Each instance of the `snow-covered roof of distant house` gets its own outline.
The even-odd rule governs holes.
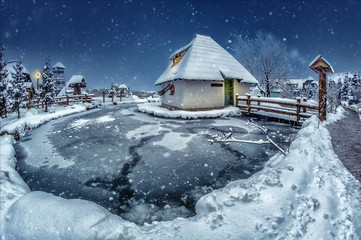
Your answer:
[[[59,92],[57,96],[65,96],[65,95],[70,93],[73,92],[74,83],[75,84],[85,83],[85,80],[83,76],[81,75],[73,75],[70,80],[66,83],[65,87]],[[87,94],[87,93],[82,87],[81,90],[81,94]]]
[[[27,82],[25,83],[26,87],[27,89],[28,87],[28,89],[33,87],[33,83],[31,82]]]
[[[8,61],[4,69],[6,69],[8,74],[7,75],[5,78],[5,81],[9,81],[12,80],[12,73],[14,74],[16,73],[14,68],[16,65],[17,61],[15,60],[13,61]],[[21,64],[23,67],[23,72],[29,74],[29,73],[26,68],[25,68],[23,64]]]
[[[128,89],[126,85],[123,83],[119,85],[118,89],[123,89],[127,90]]]
[[[179,53],[186,51],[182,59],[178,64],[172,67],[172,62],[156,81],[154,85],[158,85],[162,83],[178,79],[195,80],[213,80],[222,81],[226,78],[230,78],[239,79],[243,82],[252,83],[259,83],[234,57],[212,39],[211,37],[197,34],[189,44],[178,50],[171,55],[170,60]]]
[[[68,80],[67,86],[69,86],[71,84],[81,83],[85,81],[84,77],[81,75],[73,75],[69,81]]]
[[[61,62],[57,62],[52,68],[61,68],[65,69],[66,68]]]

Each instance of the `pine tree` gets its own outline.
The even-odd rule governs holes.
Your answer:
[[[49,105],[55,101],[55,85],[53,81],[52,74],[50,66],[50,59],[48,56],[45,60],[45,64],[42,73],[42,78],[43,82],[41,86],[40,98],[41,100],[45,105],[45,112],[49,111],[48,110],[48,105]]]
[[[16,64],[14,67],[15,73],[12,73],[12,83],[7,83],[7,87],[9,94],[8,101],[8,105],[13,112],[17,111],[18,113],[18,118],[20,118],[20,108],[24,106],[26,102],[27,98],[26,85],[25,83],[26,79],[26,73],[24,72],[24,68],[20,60],[17,60]]]
[[[341,91],[341,100],[344,101],[348,101],[349,97],[348,99],[349,93],[349,81],[348,74],[345,74],[343,81],[343,85]]]
[[[3,60],[4,56],[4,53],[5,49],[1,44],[0,47],[0,117],[7,117],[6,104],[7,94],[8,96],[7,89],[5,79],[7,75],[8,74],[6,68],[5,70],[6,64],[7,63]]]
[[[361,80],[360,76],[358,72],[356,72],[353,74],[352,83],[352,91],[355,103],[359,103],[361,100]]]

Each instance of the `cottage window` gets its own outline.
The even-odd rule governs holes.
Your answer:
[[[176,66],[181,60],[183,55],[184,54],[178,54],[174,56],[173,61],[172,67]]]
[[[211,87],[223,87],[223,84],[221,83],[211,83]]]

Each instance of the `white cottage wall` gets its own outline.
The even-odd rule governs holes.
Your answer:
[[[198,80],[194,81],[184,80],[185,86],[184,98],[183,102],[184,106],[184,109],[191,109],[212,108],[220,107],[224,106],[224,83],[220,81],[204,81]],[[222,87],[213,86],[210,84],[222,84]]]
[[[250,84],[248,83],[239,82],[236,80],[234,80],[234,105],[236,102],[236,95],[238,94],[240,96],[244,96],[248,93],[250,93]]]
[[[183,106],[183,102],[185,89],[185,85],[184,81],[173,81],[171,82],[163,83],[161,88],[165,88],[168,84],[173,84],[175,89],[174,94],[175,95],[170,95],[170,91],[167,91],[162,97],[162,104],[169,106],[172,106],[178,108],[184,108]]]

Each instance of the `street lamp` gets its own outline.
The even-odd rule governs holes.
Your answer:
[[[37,92],[39,89],[39,79],[41,78],[41,74],[38,70],[35,74],[35,77],[37,81]]]

